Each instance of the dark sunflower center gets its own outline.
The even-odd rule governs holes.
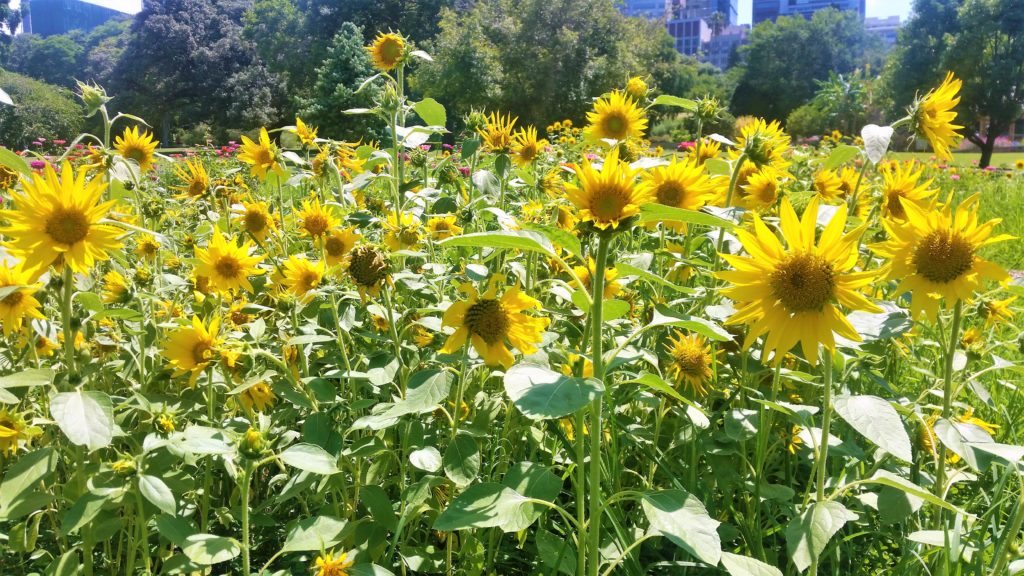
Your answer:
[[[917,272],[932,282],[941,283],[950,283],[965,274],[972,268],[974,260],[973,246],[958,234],[952,233],[946,230],[937,230],[932,232],[919,243],[913,255],[913,264]]]
[[[381,252],[369,246],[362,246],[353,250],[350,263],[349,272],[355,282],[363,286],[373,286],[385,278],[390,270],[390,264]]]
[[[328,220],[323,214],[312,214],[303,219],[303,225],[307,232],[312,236],[318,236],[323,234],[328,229]]]
[[[820,311],[824,305],[831,301],[835,292],[835,275],[830,263],[820,256],[814,254],[798,253],[788,257],[780,263],[770,277],[770,285],[773,297],[782,303],[791,314],[808,311]]]
[[[89,233],[90,223],[85,213],[79,210],[58,209],[50,216],[45,225],[45,231],[52,239],[61,244],[73,245],[85,239]]]
[[[702,349],[691,346],[684,346],[674,351],[674,362],[679,372],[685,375],[695,377],[703,377],[706,372],[708,365],[707,358]]]
[[[329,237],[325,243],[325,250],[327,254],[333,257],[340,257],[346,252],[345,241],[337,237]]]
[[[246,212],[245,219],[245,225],[248,232],[255,234],[262,232],[267,226],[267,217],[260,211],[250,210]]]
[[[202,196],[205,192],[206,188],[206,184],[203,180],[199,179],[193,179],[189,185],[189,192],[190,196],[197,197]]]
[[[199,341],[193,346],[192,353],[192,359],[195,364],[201,364],[208,361],[212,355],[212,347],[209,342],[203,341]]]
[[[403,228],[399,233],[398,237],[402,245],[410,246],[416,244],[419,240],[419,234],[413,229],[407,228]]]
[[[383,42],[380,48],[380,52],[386,62],[396,62],[402,53],[403,47],[397,40],[389,39]]]
[[[892,216],[899,219],[906,219],[906,213],[902,205],[902,200],[903,194],[899,191],[890,191],[887,195],[887,209]]]
[[[12,308],[17,306],[21,303],[24,298],[25,294],[20,291],[14,291],[2,299],[2,303],[7,306]]]
[[[140,164],[147,158],[147,154],[145,150],[139,147],[133,147],[126,148],[123,154],[126,158],[134,160]]]
[[[621,140],[627,136],[628,120],[621,112],[611,112],[604,117],[602,121],[603,132],[612,139]]]
[[[221,258],[216,262],[215,267],[216,270],[219,275],[224,278],[235,278],[239,276],[241,271],[241,264],[234,256],[226,256]]]
[[[257,165],[269,166],[274,163],[274,157],[272,153],[268,148],[264,147],[260,147],[258,151],[256,152],[255,157],[257,161]]]
[[[627,192],[619,187],[614,185],[607,185],[594,192],[590,204],[590,210],[599,221],[608,221],[617,220],[622,217],[622,212],[628,202]]]
[[[686,191],[684,186],[677,182],[664,182],[658,187],[656,192],[658,203],[667,206],[680,206],[686,197]]]
[[[473,335],[480,336],[487,344],[492,345],[503,341],[508,332],[510,325],[510,319],[499,301],[494,299],[481,299],[466,311],[465,324]]]
[[[300,276],[298,280],[298,285],[305,291],[309,291],[315,288],[320,283],[320,275],[314,271],[310,270],[311,271],[304,271]]]

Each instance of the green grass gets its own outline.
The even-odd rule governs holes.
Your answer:
[[[1024,152],[999,152],[993,154],[992,165],[999,167],[1012,167],[1017,160],[1024,160]],[[922,162],[929,163],[934,154],[930,152],[891,152],[890,156],[899,160],[916,159]],[[952,164],[956,166],[972,166],[974,162],[980,159],[980,153],[974,152],[954,153]]]

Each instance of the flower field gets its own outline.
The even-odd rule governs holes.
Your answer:
[[[268,127],[229,145],[164,154],[142,118],[112,112],[100,86],[80,84],[80,98],[103,130],[34,154],[1,150],[3,262],[0,266],[0,574],[487,575],[729,574],[735,576],[921,574],[1003,575],[1023,571],[1024,481],[1021,468],[1020,331],[1014,317],[1021,288],[1006,262],[1017,263],[1020,216],[999,208],[1018,227],[1008,230],[993,213],[992,184],[1024,180],[1024,167],[981,172],[947,165],[960,136],[954,111],[961,83],[951,74],[890,126],[866,125],[860,135],[833,134],[814,146],[794,144],[777,122],[741,117],[735,140],[709,133],[667,152],[644,139],[656,113],[686,113],[708,127],[723,113],[718,101],[660,94],[639,77],[596,99],[586,121],[527,127],[499,109],[449,119],[442,102],[408,99],[404,71],[429,57],[395,33],[379,35],[369,49],[381,94],[374,108],[337,112],[375,116],[388,128],[382,141],[341,142],[318,137],[315,125]],[[894,160],[889,149],[894,132],[929,141],[934,161]]]

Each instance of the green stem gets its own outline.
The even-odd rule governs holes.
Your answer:
[[[138,517],[138,524],[139,536],[141,548],[141,552],[145,569],[145,574],[152,574],[151,560],[148,545],[149,538],[147,524],[144,510],[144,506],[140,490],[135,490],[135,495]]]
[[[954,392],[953,385],[953,365],[956,348],[958,343],[962,317],[962,301],[958,300],[954,308],[953,318],[944,352],[943,379],[944,386],[943,393],[943,405],[941,415],[943,419],[947,419],[951,416]],[[934,488],[934,495],[943,499],[946,480],[946,464],[947,454],[944,444],[939,443],[939,459]]]
[[[832,412],[832,394],[833,378],[832,351],[824,349],[822,359],[822,368],[824,380],[822,405],[823,417],[821,435],[818,444],[818,456],[815,463],[816,497],[815,505],[819,505],[825,501],[825,481],[827,473],[827,460]],[[814,558],[808,573],[811,576],[816,576],[820,559]]]
[[[62,278],[63,282],[63,289],[61,305],[61,312],[64,335],[64,349],[65,363],[68,374],[68,383],[71,384],[77,375],[77,369],[75,361],[75,348],[76,331],[72,324],[72,301],[74,290],[74,280],[72,268],[65,262],[63,266]]]
[[[588,561],[587,565],[589,576],[598,576],[600,562],[601,486],[602,462],[601,455],[603,394],[597,398],[591,403],[589,433],[591,444],[590,457],[589,512],[587,532],[588,541],[587,552]],[[610,236],[602,233],[599,237],[595,266],[595,273],[592,280],[592,295],[593,305],[591,306],[592,332],[591,354],[595,378],[603,382],[605,374],[603,359],[603,340],[602,342],[604,280]]]
[[[1024,476],[1017,475],[1020,482],[1018,501],[1014,515],[1010,522],[1007,529],[994,557],[995,563],[991,575],[998,576],[1003,574],[1008,562],[1010,561],[1012,545],[1021,531],[1022,525],[1024,525]]]
[[[452,423],[451,439],[454,440],[457,434],[460,421],[461,410],[467,381],[468,359],[469,342],[463,348],[459,373],[459,378],[456,393],[456,402],[453,410]]]
[[[241,517],[242,544],[241,549],[243,576],[250,576],[251,572],[250,559],[250,540],[249,501],[250,481],[254,468],[252,462],[246,462],[245,469],[241,478],[240,495]]]
[[[212,462],[208,462],[204,469],[203,489],[200,508],[201,510],[200,522],[202,531],[207,533],[210,504],[210,492],[212,485]],[[213,427],[215,415],[215,389],[213,372],[211,369],[208,374],[207,397],[207,424]]]
[[[732,171],[726,197],[725,208],[731,207],[739,175],[746,160],[746,155],[742,154],[737,159]],[[724,243],[725,229],[721,228],[715,246],[715,252],[713,256],[712,270],[712,274],[718,272],[720,264],[720,255]]]

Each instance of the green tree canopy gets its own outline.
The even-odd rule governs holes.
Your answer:
[[[74,86],[74,80],[79,71],[80,61],[85,51],[83,46],[67,35],[56,35],[44,38],[34,34],[23,34],[15,37],[11,45],[8,66],[13,71],[53,84],[64,86],[69,88]]]
[[[0,87],[11,96],[16,106],[0,106],[0,140],[8,147],[25,147],[36,137],[54,138],[70,140],[81,132],[83,125],[83,109],[75,97],[70,91],[17,73],[0,70]]]

